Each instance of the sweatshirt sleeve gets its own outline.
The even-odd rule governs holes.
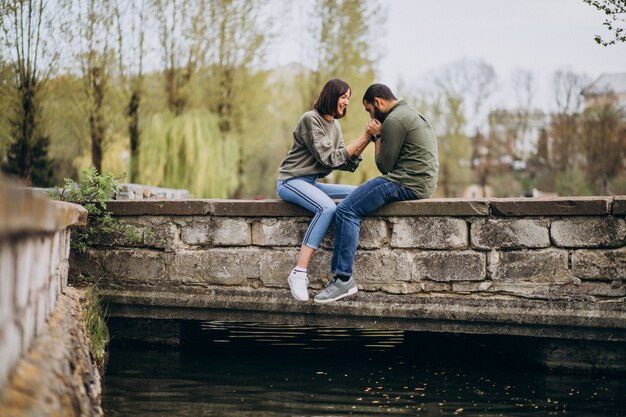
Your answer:
[[[387,118],[383,124],[381,132],[381,136],[382,140],[380,150],[375,159],[377,167],[382,174],[386,174],[392,170],[396,164],[398,157],[406,136],[406,129],[400,121],[394,118]]]
[[[333,142],[319,121],[315,117],[311,117],[302,124],[302,135],[305,139],[306,146],[317,161],[324,166],[330,168],[336,168],[346,163],[349,157],[347,150],[341,140],[338,148],[334,147]]]

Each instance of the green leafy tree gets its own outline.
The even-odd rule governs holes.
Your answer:
[[[32,183],[35,159],[34,148],[39,145],[37,158],[40,165],[47,157],[41,153],[47,151],[47,146],[41,146],[43,128],[43,115],[41,109],[41,98],[45,82],[49,77],[58,57],[58,45],[55,45],[55,27],[61,22],[56,20],[61,14],[53,13],[45,1],[0,0],[0,44],[6,47],[0,53],[13,67],[13,82],[17,99],[11,103],[15,106],[9,111],[10,132],[14,142],[9,153],[9,170],[27,183]]]
[[[595,35],[595,41],[599,44],[606,46],[613,45],[617,43],[626,41],[626,2],[623,0],[582,0],[586,3],[594,7],[606,15],[607,17],[603,25],[610,32],[614,35],[613,39],[604,38],[599,35]]]
[[[188,111],[177,117],[166,111],[149,117],[143,134],[151,138],[149,143],[142,141],[140,155],[140,182],[148,184],[154,184],[167,187],[188,189],[195,198],[209,197],[227,198],[238,186],[237,167],[233,162],[237,160],[237,141],[224,139],[219,129],[218,117],[205,110]]]
[[[32,148],[31,185],[42,187],[52,187],[55,183],[54,166],[53,161],[49,158],[48,149],[50,142],[49,137],[37,137]],[[19,156],[24,153],[23,147],[26,145],[22,142],[16,142],[9,146],[7,157],[7,162],[2,165],[3,170],[10,175],[19,176],[20,172],[20,160]]]
[[[84,89],[87,99],[87,113],[89,125],[89,133],[91,141],[91,158],[92,164],[98,172],[101,172],[108,130],[110,123],[106,101],[111,89],[111,76],[114,53],[113,33],[114,13],[113,3],[106,0],[89,0],[74,3],[76,19],[75,27],[78,32],[73,34],[73,41],[77,43],[78,58],[81,66],[84,83]]]
[[[262,104],[258,101],[251,99],[258,91],[264,90],[265,82],[263,73],[254,71],[253,67],[259,68],[269,41],[273,35],[268,26],[265,7],[269,4],[265,1],[251,0],[216,0],[209,2],[207,9],[209,26],[208,42],[202,49],[207,51],[208,60],[207,75],[207,100],[209,110],[218,116],[220,133],[228,140],[236,140],[238,155],[236,160],[238,185],[231,197],[240,198],[244,195],[246,164],[250,154],[246,151],[249,147],[249,137],[258,135],[252,127],[256,112],[255,106],[261,104],[264,108],[268,102]]]

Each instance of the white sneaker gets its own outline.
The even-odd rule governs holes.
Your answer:
[[[288,282],[293,296],[296,300],[303,301],[309,301],[309,296],[307,288],[309,282],[308,277],[306,272],[300,271],[296,271],[294,268],[291,272],[288,278]]]

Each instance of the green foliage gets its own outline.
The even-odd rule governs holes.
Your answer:
[[[49,158],[48,151],[50,140],[48,137],[37,137],[29,153],[31,162],[31,185],[39,187],[51,187],[55,183],[53,167],[53,161]],[[23,173],[20,167],[22,154],[28,150],[24,149],[28,146],[22,141],[17,141],[9,146],[7,154],[7,162],[2,165],[2,170],[10,175],[21,177]]]
[[[109,174],[99,175],[94,166],[82,171],[82,177],[77,185],[72,179],[65,179],[65,186],[60,190],[56,190],[50,193],[50,198],[82,205],[87,209],[89,222],[87,226],[74,229],[72,234],[71,247],[78,252],[84,252],[104,235],[122,235],[132,242],[140,242],[143,238],[142,230],[132,225],[124,225],[112,217],[111,213],[107,211],[106,202],[113,195],[119,191],[120,179]]]
[[[220,132],[217,118],[207,111],[195,110],[176,117],[168,113],[155,114],[150,118],[143,132],[145,139],[141,142],[140,161],[140,180],[144,183],[176,188],[187,188],[195,198],[225,198],[238,186],[237,172],[238,140],[234,134],[223,136]]]
[[[587,179],[585,172],[578,168],[571,168],[557,175],[555,181],[555,190],[559,195],[566,196],[584,196],[593,195],[592,189]]]
[[[606,15],[607,17],[603,24],[609,32],[613,32],[614,36],[614,39],[608,40],[597,34],[594,38],[597,43],[606,46],[613,45],[620,42],[626,42],[626,2],[623,0],[582,0],[586,3],[594,7]]]
[[[85,295],[85,301],[83,313],[89,335],[91,342],[91,352],[100,371],[104,371],[104,364],[106,360],[107,352],[107,348],[110,338],[105,318],[106,314],[106,308],[102,305],[102,300],[98,293],[97,285],[93,284],[88,286]]]

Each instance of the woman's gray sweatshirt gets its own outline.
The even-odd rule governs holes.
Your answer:
[[[351,159],[345,147],[339,121],[335,119],[330,123],[314,109],[303,114],[293,131],[293,143],[287,155],[280,164],[278,180],[285,180],[296,177],[316,174],[320,177],[326,176],[335,169],[354,171],[360,158]]]

